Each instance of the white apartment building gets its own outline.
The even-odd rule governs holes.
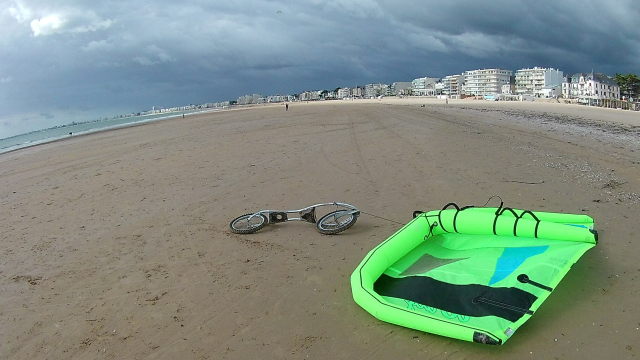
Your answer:
[[[522,69],[516,71],[515,76],[515,92],[519,95],[533,95],[541,97],[549,92],[543,91],[543,89],[561,85],[563,81],[563,72],[552,68],[547,68],[536,67],[532,68]]]
[[[319,99],[320,97],[320,91],[306,91],[299,94],[299,100],[302,101],[314,101]]]
[[[369,84],[365,85],[365,88],[364,93],[366,98],[374,98],[387,95],[389,91],[389,85],[380,83],[376,83],[378,84]]]
[[[405,95],[407,94],[409,89],[411,88],[412,84],[411,82],[393,82],[391,86],[391,90],[390,92],[392,96]]]
[[[442,82],[440,81],[439,81],[434,84],[435,94],[437,96],[444,94],[443,93],[443,89],[444,87]]]
[[[513,74],[512,70],[498,69],[483,69],[481,70],[465,71],[464,76],[466,86],[465,91],[466,95],[485,96],[494,96],[501,93],[502,87],[503,85],[511,83],[511,78]]]
[[[515,95],[515,84],[504,84],[502,87],[502,94],[507,95]]]
[[[363,97],[364,93],[364,88],[359,86],[355,86],[357,87],[352,88],[350,92],[350,94],[352,97],[359,98]]]
[[[267,97],[267,102],[272,103],[287,102],[287,101],[291,102],[294,100],[294,96],[290,95],[273,95]]]
[[[435,83],[440,79],[436,78],[425,77],[421,78],[415,79],[412,82],[412,89],[413,95],[418,96],[435,96]]]
[[[464,84],[464,74],[457,75],[451,75],[447,76],[442,79],[442,87],[443,85],[442,94],[446,95],[450,98],[455,99],[461,98],[459,97],[464,94],[462,88]]]
[[[620,99],[620,86],[612,79],[603,74],[591,72],[593,73],[578,73],[566,77],[562,85],[562,95],[566,98],[591,99]]]
[[[350,95],[350,88],[339,88],[337,94],[338,92],[337,97],[340,99],[348,98]]]
[[[544,87],[542,90],[538,91],[535,95],[542,98],[557,98],[561,96],[562,94],[562,86],[561,84],[559,85],[552,85]]]
[[[247,95],[239,97],[236,104],[241,105],[256,104],[266,102],[266,99],[259,94],[255,94],[251,95]]]

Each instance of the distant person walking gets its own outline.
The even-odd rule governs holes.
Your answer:
[[[289,105],[290,104],[286,103],[285,106],[286,111],[288,111]]]

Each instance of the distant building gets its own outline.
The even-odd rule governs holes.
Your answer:
[[[350,96],[350,88],[339,88],[337,92],[337,97],[340,99],[346,98]]]
[[[286,102],[289,101],[289,102],[293,101],[293,98],[295,98],[291,95],[273,95],[267,97],[267,102],[272,103]]]
[[[359,86],[357,86],[353,88],[352,87],[350,93],[351,97],[358,98],[360,98],[364,96],[364,88]]]
[[[418,96],[435,96],[435,83],[440,79],[436,78],[425,77],[421,78],[415,79],[412,82],[412,91],[413,95]]]
[[[246,95],[238,98],[237,103],[239,105],[244,105],[253,104],[254,98],[254,97],[250,95]]]
[[[604,74],[590,72],[592,73],[578,73],[566,76],[562,85],[562,94],[565,98],[588,99],[620,99],[620,87],[614,80]]]
[[[462,89],[465,79],[464,74],[460,74],[458,75],[451,75],[447,76],[442,79],[442,94],[448,96],[449,98],[456,99],[460,98],[463,94]]]
[[[437,96],[441,95],[443,94],[443,90],[444,86],[441,80],[434,84],[435,94]]]
[[[367,98],[374,98],[387,95],[389,91],[389,85],[380,83],[376,83],[378,84],[369,84],[365,85],[364,92],[364,96]]]
[[[306,91],[299,94],[299,100],[302,101],[314,101],[320,99],[320,95],[321,91]]]
[[[507,95],[515,95],[515,84],[504,84],[502,87],[502,94]]]
[[[326,99],[337,99],[337,92],[332,90],[333,91],[328,91],[324,97]]]
[[[501,93],[503,85],[511,83],[511,78],[513,74],[512,70],[496,69],[484,69],[480,70],[465,71],[464,76],[466,85],[465,90],[466,95],[485,96],[494,96]]]
[[[394,96],[408,95],[409,91],[410,90],[412,86],[412,82],[395,82],[391,84],[391,95]]]
[[[562,96],[562,86],[561,84],[559,85],[552,85],[546,86],[542,89],[537,92],[536,92],[535,96],[543,98],[556,98]]]
[[[522,69],[516,71],[515,76],[515,93],[519,95],[534,95],[539,97],[543,97],[550,92],[548,90],[555,86],[561,86],[563,79],[563,72],[552,68],[547,68],[536,67],[532,68]],[[547,87],[547,91],[542,91]]]
[[[228,107],[230,104],[229,100],[224,102],[208,103],[207,103],[203,105],[200,105],[201,107],[206,108],[221,108]]]

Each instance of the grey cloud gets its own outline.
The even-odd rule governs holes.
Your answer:
[[[85,51],[110,51],[114,49],[115,45],[111,43],[106,40],[102,39],[103,40],[95,40],[91,41],[86,45],[81,48]]]
[[[20,23],[29,23],[34,36],[43,36],[62,33],[81,33],[106,29],[113,25],[113,21],[109,19],[102,19],[93,11],[67,6],[56,6],[55,2],[49,2],[43,3],[36,7],[29,2],[20,0],[13,0],[8,9],[9,14],[13,17]]]

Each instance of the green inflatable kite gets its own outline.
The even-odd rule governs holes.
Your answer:
[[[491,208],[469,206],[461,208],[452,203],[439,210],[423,213],[414,211],[414,219],[374,249],[370,251],[351,276],[352,291],[355,302],[379,320],[422,331],[463,340],[497,345],[506,342],[518,328],[533,315],[577,260],[597,243],[597,232],[593,229],[594,221],[590,216],[518,210],[505,207]]]

